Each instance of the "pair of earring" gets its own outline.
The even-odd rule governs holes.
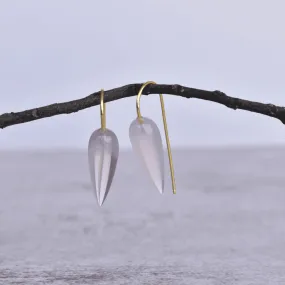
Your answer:
[[[119,143],[116,134],[112,131],[106,128],[106,110],[104,100],[104,91],[102,88],[100,98],[101,128],[94,131],[89,139],[88,150],[89,171],[93,188],[97,197],[98,204],[102,206],[109,192],[115,172],[119,155]],[[164,158],[162,140],[159,129],[155,122],[148,118],[142,116],[140,110],[140,98],[145,87],[150,84],[157,84],[151,80],[142,85],[137,96],[136,102],[137,118],[130,124],[129,131],[129,135],[133,150],[140,157],[143,164],[150,176],[154,184],[161,194],[164,192]],[[170,168],[172,183],[173,194],[176,193],[174,170],[165,112],[164,102],[162,94],[160,94],[160,100],[164,127]]]

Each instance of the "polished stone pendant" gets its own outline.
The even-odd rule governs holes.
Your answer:
[[[158,190],[162,194],[164,190],[164,160],[162,140],[160,132],[158,127],[155,122],[148,118],[142,117],[141,119],[137,118],[131,123],[129,130],[129,135],[133,150],[139,156],[142,163],[149,174],[151,179]]]
[[[89,169],[92,185],[95,193],[97,197],[98,204],[102,206],[109,192],[112,183],[116,168],[119,154],[119,145],[117,137],[114,132],[108,129],[102,129],[102,128],[93,132],[89,140],[88,151]]]

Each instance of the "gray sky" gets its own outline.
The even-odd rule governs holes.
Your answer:
[[[121,85],[149,80],[167,84],[177,83],[191,87],[222,91],[231,96],[276,104],[285,105],[285,64],[284,1],[238,0],[171,0],[146,0],[142,1],[126,0],[83,1],[61,0],[40,1],[36,0],[15,1],[1,0],[0,5],[0,85],[1,113],[15,111],[80,98],[100,89],[110,89]],[[195,99],[189,100],[167,95],[165,99],[170,134],[173,146],[283,143],[285,139],[285,127],[279,121],[263,116],[242,111],[234,111],[218,104]],[[90,134],[100,126],[99,108],[95,107],[70,115],[63,115],[7,128],[1,131],[0,148],[76,147],[86,148]],[[107,103],[107,126],[116,132],[122,147],[130,146],[128,134],[129,125],[135,117],[135,97]],[[142,97],[142,114],[155,120],[163,130],[158,96]]]

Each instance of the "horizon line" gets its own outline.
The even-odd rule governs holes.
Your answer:
[[[285,144],[279,143],[273,143],[269,144],[263,143],[258,144],[250,143],[245,144],[224,144],[202,145],[178,146],[171,147],[173,151],[177,151],[198,150],[196,151],[203,150],[232,150],[251,149],[249,150],[256,149],[262,149],[285,148]],[[65,152],[83,152],[87,151],[87,146],[86,148],[80,147],[64,147],[57,146],[53,147],[45,148],[37,147],[13,148],[0,148],[0,152],[32,152],[30,151],[39,152],[60,152],[58,151]],[[132,146],[128,147],[120,147],[120,151],[124,152],[128,152],[132,151]],[[163,145],[163,147],[166,152],[166,147]]]

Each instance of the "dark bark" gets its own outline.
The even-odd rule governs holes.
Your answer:
[[[195,98],[215,102],[235,110],[239,109],[257,113],[272,117],[280,120],[285,125],[285,107],[278,106],[240,99],[228,96],[224,93],[219,91],[209,91],[186,87],[179,85],[152,84],[144,88],[143,95],[156,94],[169,94],[179,96],[186,98]],[[24,123],[49,117],[62,114],[70,114],[100,104],[100,90],[84,98],[67,102],[54,104],[19,112],[5,113],[0,116],[0,128],[3,128],[14,125]],[[137,95],[142,84],[132,84],[105,91],[104,100],[106,103],[112,101]]]

